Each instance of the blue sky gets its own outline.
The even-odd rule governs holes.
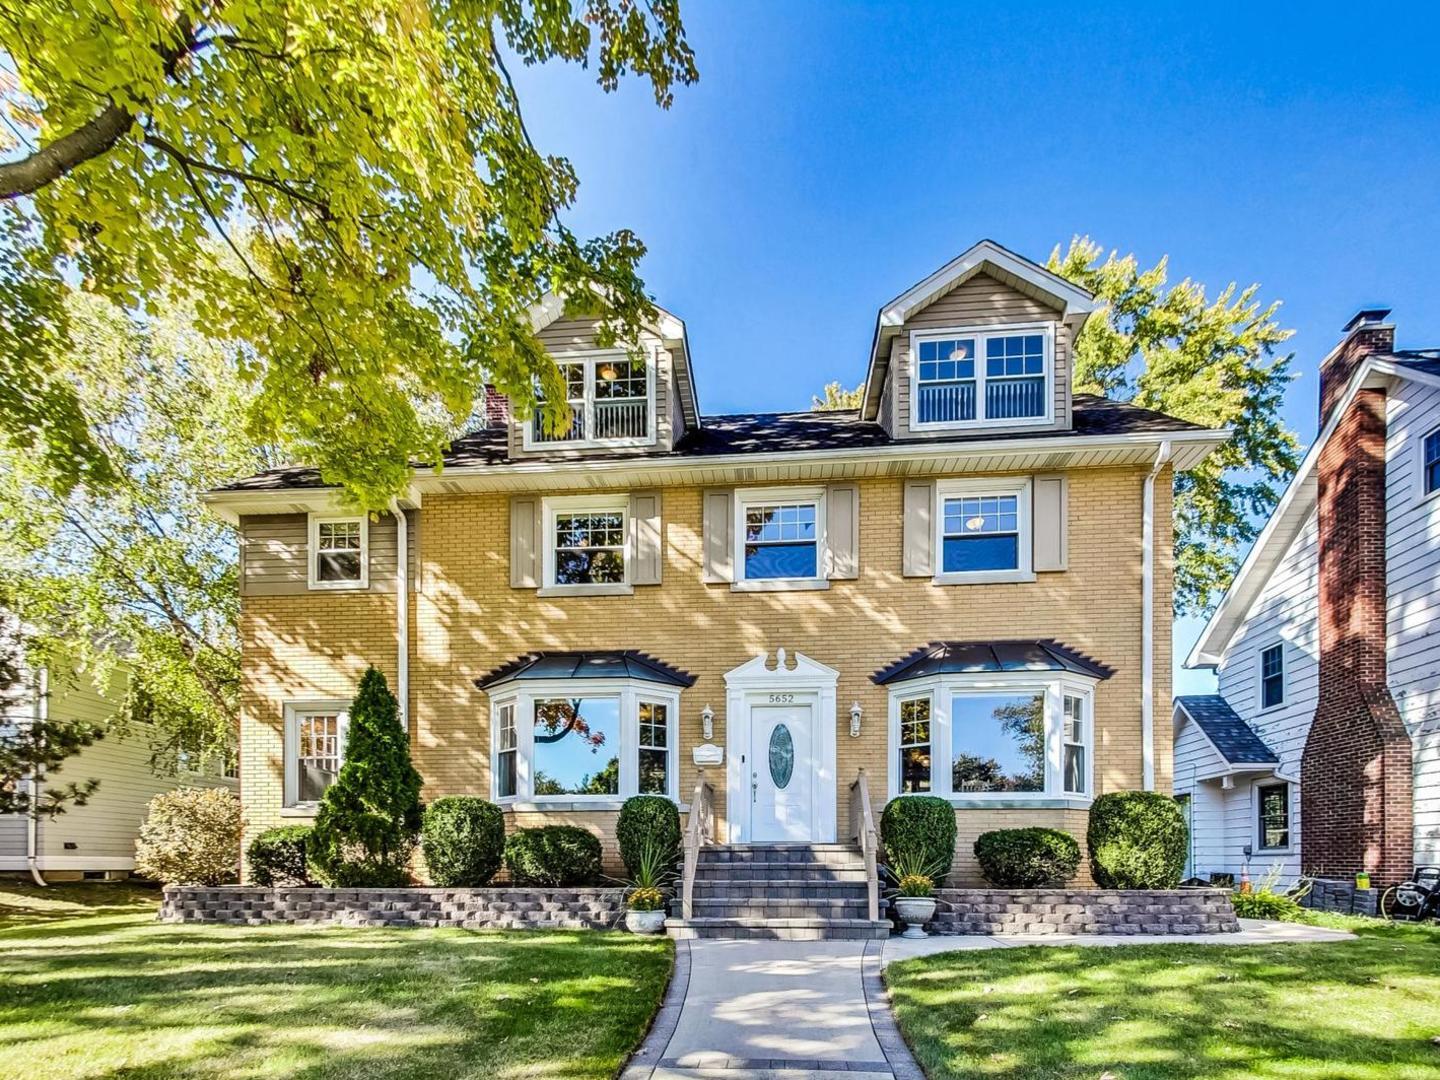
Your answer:
[[[682,5],[702,78],[663,113],[637,81],[608,97],[582,71],[549,66],[516,72],[530,130],[542,149],[570,157],[581,177],[580,200],[566,220],[581,235],[632,227],[650,247],[642,272],[656,300],[687,321],[705,412],[800,409],[828,379],[861,382],[876,308],[982,236],[1040,260],[1077,232],[1150,262],[1169,254],[1173,279],[1189,276],[1216,290],[1230,280],[1262,283],[1262,297],[1281,299],[1297,362],[1284,416],[1304,441],[1315,434],[1316,366],[1354,310],[1373,303],[1393,307],[1400,346],[1440,345],[1440,307],[1434,265],[1440,249],[1440,83],[1433,71],[1440,10],[1199,5],[1114,7],[874,3],[704,2]],[[1178,664],[1200,625],[1183,619],[1175,639]],[[1177,690],[1207,688],[1205,674],[1177,672]]]

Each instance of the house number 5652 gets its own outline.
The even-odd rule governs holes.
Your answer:
[[[795,696],[793,693],[771,693],[767,696],[770,704],[786,704],[793,703]]]

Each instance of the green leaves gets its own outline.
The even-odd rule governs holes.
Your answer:
[[[1231,282],[1212,302],[1203,286],[1188,279],[1167,288],[1168,258],[1142,272],[1132,254],[1121,258],[1087,238],[1074,237],[1063,256],[1057,246],[1048,267],[1088,289],[1107,304],[1103,316],[1092,317],[1075,343],[1074,390],[1125,400],[1209,427],[1231,427],[1233,436],[1196,468],[1177,475],[1175,482],[1175,606],[1177,613],[1205,613],[1217,603],[1238,567],[1243,554],[1299,464],[1298,441],[1279,416],[1293,355],[1276,356],[1276,350],[1294,334],[1276,321],[1279,301],[1261,305],[1258,284],[1242,290]]]

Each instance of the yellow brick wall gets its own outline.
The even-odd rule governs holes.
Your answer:
[[[419,588],[413,602],[411,677],[414,758],[426,783],[425,794],[490,794],[488,704],[473,681],[508,659],[536,649],[636,648],[699,676],[681,698],[681,795],[687,800],[696,779],[689,752],[699,740],[699,712],[707,702],[716,712],[715,742],[725,745],[725,671],[781,646],[838,669],[838,822],[848,821],[847,787],[859,767],[866,766],[877,805],[887,793],[887,693],[868,676],[927,641],[1054,637],[1117,670],[1095,693],[1095,780],[1098,793],[1141,786],[1141,526],[1143,469],[1113,468],[1071,472],[1069,502],[1069,569],[1028,583],[940,587],[901,575],[901,480],[861,480],[860,578],[819,591],[743,593],[701,582],[701,491],[693,487],[663,491],[664,584],[637,588],[633,596],[544,598],[509,586],[509,498],[504,494],[427,495],[422,512]],[[280,821],[283,705],[287,699],[349,695],[367,662],[395,678],[394,596],[330,593],[297,597],[245,598],[242,621],[244,668],[242,785],[249,834]],[[1155,744],[1159,787],[1170,789],[1170,475],[1167,470],[1156,483]],[[1057,825],[1084,832],[1083,811],[960,810],[960,871],[974,864],[969,848],[978,832],[1001,825]],[[612,814],[525,815],[570,820],[602,833],[613,861]],[[848,705],[858,699],[865,712],[861,738],[848,737]],[[722,769],[711,769],[720,815],[724,813]]]

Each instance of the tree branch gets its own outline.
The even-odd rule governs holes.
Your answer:
[[[136,117],[126,109],[111,103],[98,115],[79,128],[53,141],[26,157],[12,163],[0,164],[0,201],[28,195],[67,174],[80,165],[109,151],[130,128]]]

